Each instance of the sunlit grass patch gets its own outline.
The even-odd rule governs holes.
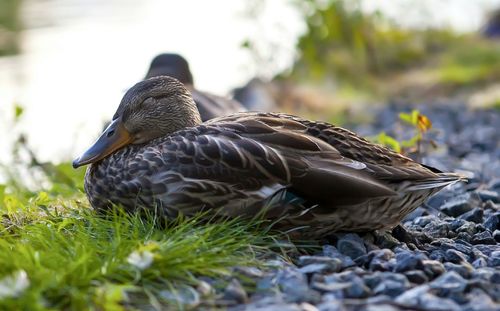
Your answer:
[[[80,309],[93,308],[114,310],[129,306],[135,307],[142,306],[157,307],[172,305],[172,290],[188,286],[196,287],[198,276],[219,277],[229,274],[233,266],[259,265],[259,255],[275,243],[272,236],[253,223],[230,220],[214,223],[201,222],[200,218],[178,220],[165,226],[157,226],[153,216],[145,217],[126,214],[117,210],[107,217],[98,216],[83,204],[79,204],[74,200],[68,200],[40,209],[34,199],[32,204],[15,212],[4,212],[0,234],[0,309]]]

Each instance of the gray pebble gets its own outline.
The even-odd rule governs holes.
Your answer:
[[[470,222],[466,222],[456,230],[457,232],[462,233],[462,232],[466,233],[470,235],[474,235],[472,234],[476,233],[476,226],[475,224]]]
[[[337,243],[337,248],[339,252],[349,257],[353,260],[367,253],[366,248],[363,241],[358,234],[347,233],[349,234],[342,235],[339,239]]]
[[[485,210],[500,211],[500,204],[497,204],[491,201],[487,201],[484,205],[483,207]]]
[[[414,253],[410,252],[401,252],[397,254],[396,255],[396,265],[394,269],[395,272],[402,272],[416,269],[417,268],[421,268],[422,266],[422,258]]]
[[[314,291],[309,289],[308,283],[305,274],[300,273],[298,270],[290,268],[286,268],[277,272],[276,282],[280,287],[282,291],[285,295],[285,300],[288,302],[303,302],[307,301],[310,302],[319,301],[320,297],[318,293]]]
[[[332,300],[334,301],[329,301],[319,304],[317,307],[319,311],[345,311],[347,310],[342,303],[338,300]],[[275,309],[278,310],[282,310],[280,309]]]
[[[277,310],[284,311],[304,311],[298,304],[292,303],[291,304],[285,303],[272,303],[264,305],[258,304],[250,304],[245,307],[246,308],[234,309],[235,308],[229,310],[233,311],[238,311],[242,310],[249,311],[273,311]]]
[[[472,262],[473,267],[476,269],[480,268],[485,267],[488,265],[487,260],[481,257],[477,259]]]
[[[477,223],[481,223],[483,220],[483,211],[482,209],[477,207],[468,212],[465,213],[459,216],[459,219],[462,219],[471,222]]]
[[[479,289],[474,289],[466,296],[469,298],[469,302],[463,306],[463,310],[472,311],[496,311],[500,310],[500,304],[496,303],[493,299],[481,290]]]
[[[429,310],[442,311],[458,311],[462,309],[457,303],[452,300],[438,297],[434,295],[429,293],[425,293],[419,300],[419,307],[424,308]]]
[[[401,243],[388,232],[383,232],[377,236],[376,242],[378,246],[382,248],[391,249],[401,244]]]
[[[424,260],[422,263],[423,267],[423,271],[431,278],[434,278],[444,273],[446,270],[444,266],[441,262],[434,260]]]
[[[264,275],[262,271],[256,267],[249,267],[237,266],[239,267],[235,267],[234,270],[235,272],[240,273],[246,276],[253,278],[260,278]]]
[[[428,282],[429,278],[427,276],[423,271],[419,270],[410,270],[412,271],[407,271],[404,273],[408,280],[413,283],[416,284],[422,284]]]
[[[322,272],[331,271],[331,270],[327,264],[323,263],[314,263],[301,267],[298,271],[301,273],[306,274],[317,273]],[[340,268],[340,264],[338,267]]]
[[[200,298],[199,294],[195,289],[190,286],[185,285],[179,287],[174,290],[164,290],[160,291],[159,296],[164,299],[176,304],[182,305],[186,307],[196,307],[200,302]]]
[[[474,244],[482,244],[495,245],[496,243],[495,239],[493,237],[489,231],[484,231],[482,232],[476,233],[472,238],[471,243]]]
[[[468,260],[468,256],[457,250],[452,249],[448,249],[445,253],[445,260],[448,261],[455,263],[467,262]]]
[[[470,193],[466,193],[449,199],[440,207],[442,211],[446,214],[450,216],[457,217],[471,210],[475,207],[479,205],[479,200],[478,195],[474,195],[474,196]]]
[[[351,282],[349,287],[344,290],[346,299],[347,298],[367,298],[370,294],[370,289],[364,284],[362,280],[358,277]]]
[[[300,267],[301,266],[303,267],[298,270],[302,273],[325,272],[338,272],[342,267],[342,261],[337,258],[332,258],[325,256],[300,256],[298,262]]]
[[[395,300],[396,302],[405,306],[410,307],[421,309],[429,310],[450,311],[461,310],[458,304],[451,300],[441,298],[429,293],[430,287],[429,285],[421,285],[407,291],[398,296]]]
[[[404,286],[399,282],[394,281],[390,280],[386,280],[377,285],[373,290],[374,294],[379,295],[386,295],[391,297],[395,297],[399,295],[404,292],[407,288]]]
[[[223,298],[224,300],[235,301],[238,303],[246,303],[248,300],[248,296],[245,290],[241,284],[237,279],[232,279],[226,287],[225,289]]]
[[[471,274],[474,269],[471,265],[466,262],[463,262],[459,264],[455,264],[450,262],[446,262],[445,261],[444,266],[447,271],[453,271],[465,278],[469,278]]]
[[[489,201],[491,201],[495,203],[500,203],[500,196],[498,192],[497,191],[489,190],[478,190],[476,191],[475,191],[478,195],[480,199],[484,202]]]
[[[451,293],[460,293],[464,292],[464,291],[467,286],[467,282],[462,276],[457,273],[453,271],[448,271],[430,283],[429,284],[432,289],[438,290],[437,295],[440,296],[447,296]]]
[[[451,230],[456,230],[468,222],[467,221],[463,219],[459,218],[456,219],[455,219],[451,222],[450,227]]]
[[[328,245],[324,245],[323,248],[323,252],[324,256],[332,258],[338,259],[341,261],[342,265],[342,269],[343,269],[357,265],[355,263],[350,257],[343,254],[338,251],[334,246]]]
[[[494,238],[497,243],[500,243],[500,230],[495,230],[493,233],[492,237]]]
[[[488,217],[484,223],[484,227],[491,232],[493,232],[496,230],[500,229],[500,212],[496,212],[489,216]]]
[[[457,240],[466,241],[466,242],[470,242],[472,238],[470,234],[463,232],[459,232],[456,237]]]
[[[488,261],[489,261],[490,266],[495,267],[500,267],[500,250],[492,252],[490,256]]]

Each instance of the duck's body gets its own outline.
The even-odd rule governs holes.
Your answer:
[[[228,98],[216,95],[196,89],[194,85],[194,80],[188,64],[187,60],[180,55],[172,53],[164,53],[156,56],[151,63],[145,78],[146,79],[159,76],[170,76],[175,78],[181,82],[190,91],[199,111],[202,121],[206,121],[221,116],[239,112],[246,111],[246,108],[236,101]]]
[[[197,212],[209,210],[228,216],[252,217],[264,211],[266,217],[277,220],[282,230],[304,227],[301,231],[302,236],[315,237],[336,231],[365,231],[394,227],[405,216],[421,204],[426,198],[459,179],[458,175],[442,173],[424,166],[385,148],[371,143],[349,131],[326,123],[310,121],[282,114],[244,112],[198,124],[195,117],[187,126],[179,127],[144,143],[128,145],[104,158],[94,156],[95,150],[75,161],[75,166],[91,163],[85,179],[85,190],[93,207],[100,210],[108,209],[114,203],[132,211],[142,208],[154,209],[168,217],[174,217],[180,214],[193,215]],[[126,117],[127,102],[134,102],[133,94],[123,100],[116,114],[114,123]],[[193,110],[188,101],[188,115]],[[105,133],[95,146],[100,144],[101,139],[107,139]]]

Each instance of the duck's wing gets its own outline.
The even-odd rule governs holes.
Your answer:
[[[304,127],[299,123],[278,117],[272,126],[261,120],[248,118],[244,120],[213,122],[176,133],[158,144],[154,144],[151,162],[159,162],[168,167],[168,171],[159,171],[150,178],[156,183],[166,184],[168,188],[175,189],[175,193],[188,193],[183,185],[190,183],[196,186],[192,190],[199,199],[210,198],[216,200],[216,196],[210,196],[215,186],[220,195],[225,196],[230,200],[236,196],[241,198],[239,191],[262,198],[267,197],[281,188],[289,188],[299,195],[320,201],[334,200],[341,202],[352,200],[364,200],[375,197],[396,195],[385,181],[378,180],[366,164],[343,156],[334,147],[315,137],[297,130]],[[172,187],[172,180],[167,180],[175,172],[181,179],[178,184],[180,188]]]
[[[193,88],[190,88],[190,91],[200,113],[202,120],[205,121],[218,117],[240,112],[246,111],[246,108],[242,106],[239,102],[228,98],[215,95],[210,93],[197,90]]]
[[[245,112],[211,120],[206,124],[224,124],[228,127],[247,127],[239,130],[243,135],[257,140],[264,139],[268,144],[279,146],[283,144],[282,136],[289,132],[309,139],[314,138],[323,142],[334,148],[342,158],[363,163],[374,178],[391,182],[395,182],[403,180],[416,180],[437,178],[440,172],[439,170],[425,166],[387,148],[370,142],[350,131],[324,122],[316,122],[285,114],[270,113]],[[254,133],[249,129],[267,129],[267,134],[265,135],[258,131]]]

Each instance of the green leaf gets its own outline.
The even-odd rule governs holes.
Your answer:
[[[399,142],[394,138],[384,132],[381,132],[377,137],[377,139],[378,143],[383,145],[389,147],[398,153],[401,152],[401,146]]]
[[[421,139],[421,135],[422,134],[418,133],[410,139],[409,140],[405,140],[401,141],[401,146],[405,148],[407,148],[414,147]]]
[[[417,125],[418,123],[418,118],[420,114],[419,110],[414,109],[413,111],[412,109],[411,115],[412,117],[411,122],[412,120],[412,125]]]
[[[247,39],[243,41],[240,46],[241,48],[250,49],[252,46],[252,42],[251,44],[250,40]]]
[[[15,106],[15,120],[17,121],[22,115],[24,111],[24,108],[21,106],[17,104]]]
[[[400,113],[399,115],[399,119],[411,125],[416,126],[418,122],[418,117],[420,114],[418,110],[413,110],[409,113]]]

